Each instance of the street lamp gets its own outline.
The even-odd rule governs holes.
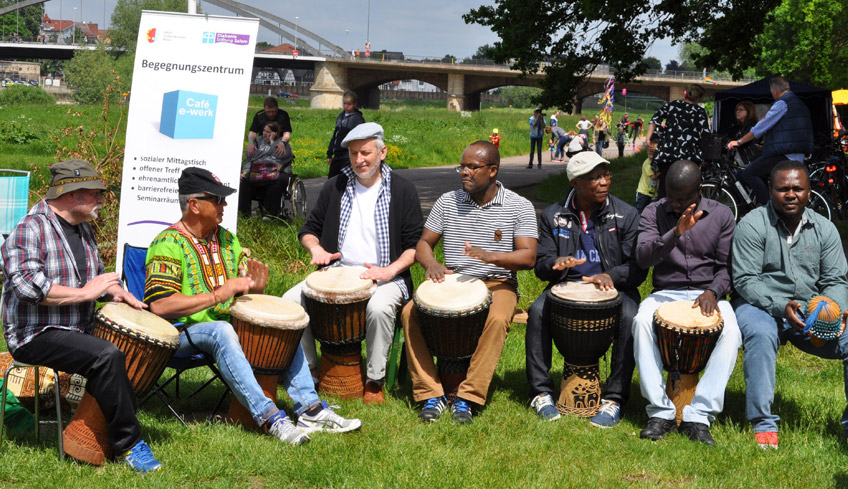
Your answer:
[[[76,13],[77,9],[75,6],[73,9],[73,14],[72,35],[72,45],[75,45],[75,41],[76,21]]]
[[[297,50],[298,38],[298,23],[299,17],[296,16],[295,18],[296,20],[295,24],[296,30],[295,37],[294,48],[295,52]]]
[[[346,37],[345,50],[345,52],[348,46],[349,48],[349,29],[346,29],[345,31],[346,33]]]

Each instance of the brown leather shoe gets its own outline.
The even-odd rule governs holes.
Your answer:
[[[363,400],[364,404],[368,405],[373,404],[381,404],[385,403],[385,399],[382,388],[382,384],[375,382],[366,382],[364,389]]]

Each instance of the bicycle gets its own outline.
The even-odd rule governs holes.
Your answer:
[[[702,166],[702,176],[701,195],[725,205],[730,208],[737,223],[746,214],[758,206],[752,189],[736,178],[736,171],[743,169],[735,160],[735,150],[723,151],[719,159],[707,160]],[[826,218],[832,221],[834,216],[834,206],[830,198],[812,187],[812,176],[810,198],[807,206]]]
[[[848,174],[846,174],[846,158],[841,149],[841,144],[839,140],[833,140],[831,145],[809,160],[808,165],[810,172],[811,187],[830,198],[834,206],[834,210],[840,218],[844,218],[848,213]]]
[[[280,205],[280,211],[277,217],[289,221],[300,220],[305,219],[307,212],[307,201],[305,185],[301,179],[299,179],[297,174],[287,174],[283,173],[280,178],[289,178],[282,195]],[[253,196],[254,207],[257,201],[261,202],[264,196],[265,189],[259,189]]]

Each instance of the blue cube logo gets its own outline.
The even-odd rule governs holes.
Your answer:
[[[206,94],[181,90],[164,93],[160,123],[160,132],[174,139],[212,139],[214,134],[215,116],[217,109],[217,95]]]

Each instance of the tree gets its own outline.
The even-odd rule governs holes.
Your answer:
[[[41,6],[32,6],[18,10],[17,13],[13,11],[0,17],[0,33],[2,33],[3,39],[8,40],[16,31],[21,39],[30,41],[34,41],[39,32],[41,20],[41,14],[42,10]],[[4,7],[16,4],[16,0],[0,0],[0,7]]]
[[[644,59],[644,62],[647,70],[662,71],[663,67],[661,62],[658,58],[654,57],[648,57]]]
[[[769,20],[762,34],[757,36],[756,43],[760,50],[760,62],[757,72],[763,76],[777,74],[785,76],[793,80],[833,89],[848,87],[848,74],[845,69],[848,58],[848,7],[842,2],[833,2],[825,0],[784,0],[769,16]]]
[[[496,63],[514,60],[512,67],[525,73],[537,72],[541,60],[551,60],[551,64],[543,68],[546,75],[540,83],[544,91],[534,101],[543,106],[571,107],[577,94],[585,79],[602,60],[609,64],[618,79],[626,83],[647,70],[645,53],[649,45],[657,39],[669,38],[674,42],[699,42],[707,52],[692,59],[694,63],[726,71],[736,78],[741,77],[743,70],[756,63],[759,53],[752,42],[727,42],[739,39],[740,32],[752,37],[763,31],[766,15],[782,0],[719,0],[681,1],[655,0],[634,3],[629,0],[610,0],[563,2],[553,2],[549,0],[496,0],[494,5],[484,5],[464,15],[464,21],[490,27],[501,39],[494,46]]]
[[[532,87],[520,86],[508,86],[501,88],[501,92],[504,102],[514,108],[529,108],[534,106],[533,102],[533,98],[537,96],[541,93],[541,89]]]
[[[77,51],[65,67],[65,74],[68,86],[74,90],[74,100],[82,104],[99,104],[104,102],[104,96],[113,101],[118,100],[120,96],[116,83],[116,79],[119,75],[116,60],[108,53],[101,43],[95,50]]]
[[[677,60],[672,60],[666,64],[665,68],[666,72],[674,72],[683,71],[683,67],[681,66]]]
[[[471,57],[471,59],[478,60],[492,60],[494,57],[494,47],[488,44],[486,44],[478,47],[476,52]]]

